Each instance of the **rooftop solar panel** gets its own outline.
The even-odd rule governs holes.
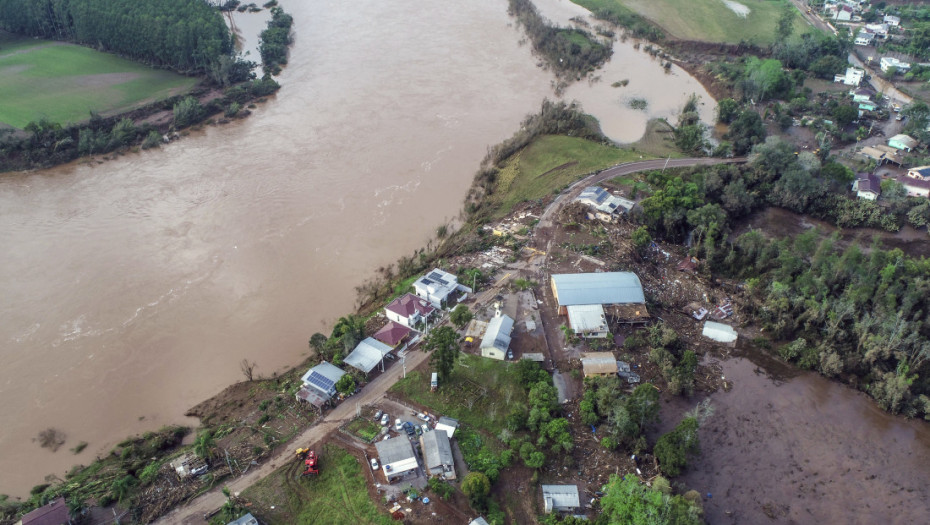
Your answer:
[[[335,383],[331,380],[321,375],[314,371],[309,377],[309,381],[312,385],[316,386],[324,391],[329,391],[333,388]]]

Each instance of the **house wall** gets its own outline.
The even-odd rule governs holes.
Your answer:
[[[877,195],[873,192],[869,191],[858,191],[857,193],[857,197],[862,199],[869,200],[873,201],[877,199]]]
[[[411,325],[406,317],[404,317],[396,313],[386,309],[386,316],[389,320],[394,321],[405,326],[406,327],[411,328]]]

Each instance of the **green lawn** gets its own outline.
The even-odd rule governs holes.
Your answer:
[[[454,369],[449,381],[434,393],[429,390],[429,374],[418,370],[408,374],[391,388],[392,391],[416,403],[427,407],[435,414],[452,417],[467,425],[487,431],[491,435],[497,435],[505,427],[505,421],[513,406],[526,403],[526,393],[518,381],[513,367],[510,363],[484,358],[469,354],[462,354]],[[480,395],[480,390],[476,390],[476,385],[488,389],[484,395]]]
[[[743,41],[764,45],[773,43],[775,27],[787,0],[736,0],[751,11],[744,19],[727,7],[722,0],[572,0],[576,3],[592,11],[603,9],[618,12],[634,12],[650,20],[671,36],[679,39],[718,42],[737,43]],[[814,30],[797,11],[795,21],[795,34]]]
[[[8,34],[0,34],[0,123],[21,129],[30,122],[44,117],[59,124],[75,123],[88,119],[90,110],[107,115],[131,109],[146,102],[182,93],[192,88],[198,80],[167,71],[155,69],[85,47],[50,41],[13,37]]]
[[[642,153],[608,146],[584,139],[558,135],[542,136],[506,161],[504,167],[498,175],[495,190],[491,198],[494,219],[508,215],[517,203],[541,198],[577,180],[582,175],[617,164],[640,159]]]
[[[250,511],[263,523],[271,525],[317,524],[322,525],[387,525],[392,523],[390,517],[373,503],[369,497],[366,478],[361,471],[363,467],[354,456],[336,446],[328,445],[321,451],[319,463],[321,475],[307,478],[298,478],[303,463],[295,462],[280,468],[272,474],[242,492],[242,498],[251,504]]]

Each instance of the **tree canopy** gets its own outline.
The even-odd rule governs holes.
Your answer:
[[[704,523],[701,517],[701,509],[679,495],[669,495],[640,483],[638,479],[632,476],[624,478],[611,474],[610,482],[603,489],[605,493],[600,502],[610,525],[700,525]]]
[[[90,45],[140,61],[170,68],[182,72],[205,72],[222,57],[227,57],[233,53],[232,39],[220,13],[206,2],[197,0],[152,0],[142,1],[120,0],[0,0],[0,28],[14,33]]]
[[[436,368],[440,382],[440,384],[445,384],[452,372],[459,355],[458,335],[450,326],[442,326],[433,330],[427,337],[425,344],[425,349],[434,351],[430,358],[430,364]]]

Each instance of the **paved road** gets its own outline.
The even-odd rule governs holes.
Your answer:
[[[574,183],[564,192],[554,199],[540,217],[539,226],[544,227],[551,226],[551,219],[565,204],[574,200],[582,191],[586,187],[600,183],[606,180],[642,171],[670,168],[688,167],[702,165],[713,165],[725,163],[741,163],[746,161],[745,157],[727,159],[705,158],[659,159],[633,162],[621,164],[591,175]]]
[[[367,405],[379,401],[388,389],[403,376],[403,366],[398,360],[383,374],[367,385],[360,394],[346,400],[327,413],[282,449],[269,461],[239,477],[224,484],[233,493],[240,492],[271,473],[279,467],[293,460],[293,449],[298,445],[315,447],[322,439],[341,425],[355,417],[356,404]],[[167,525],[186,524],[203,524],[203,515],[217,509],[225,503],[225,498],[219,487],[200,496],[182,507],[177,508],[154,523]],[[406,366],[409,372],[428,358],[424,351],[407,351]]]
[[[293,461],[293,448],[298,445],[316,447],[324,437],[355,416],[356,404],[368,405],[379,401],[387,391],[403,374],[402,364],[397,362],[386,372],[367,385],[359,395],[342,402],[298,436],[288,445],[279,450],[276,456],[269,461],[239,477],[224,484],[234,494],[244,490],[261,479],[269,475],[280,466]],[[570,202],[586,187],[608,179],[641,171],[677,167],[745,162],[745,158],[724,159],[704,158],[668,159],[633,162],[619,165],[589,176],[575,183],[553,201],[540,218],[539,227],[551,226],[551,217],[566,203]],[[189,503],[170,512],[154,523],[164,525],[187,524],[202,524],[204,515],[217,509],[225,503],[225,497],[219,487],[196,498]],[[406,363],[407,369],[412,370],[427,358],[427,354],[420,350],[407,353]],[[487,301],[512,274],[508,273],[479,297],[479,301]],[[544,255],[533,259],[545,260]]]

